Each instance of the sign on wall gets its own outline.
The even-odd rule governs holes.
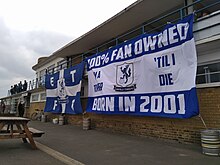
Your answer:
[[[80,98],[81,85],[84,67],[84,62],[81,63],[75,66],[64,70],[60,70],[60,71],[54,74],[50,75],[46,75],[46,83],[45,81],[46,93],[47,96],[46,101],[46,105],[44,111],[47,112],[60,113],[65,114],[63,113],[70,114],[77,114],[82,113],[82,109],[81,105]]]
[[[193,21],[193,14],[175,24],[168,24],[164,29],[164,30],[156,34],[144,34],[122,44],[109,50],[93,56],[87,59],[87,66],[89,85],[87,112],[92,112],[104,114],[127,114],[134,115],[155,116],[177,118],[187,118],[198,115],[199,111],[195,85],[197,62],[196,52],[192,29]]]

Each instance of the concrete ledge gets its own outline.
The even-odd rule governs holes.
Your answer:
[[[46,146],[36,141],[35,142],[37,146],[37,148],[51,156],[68,165],[84,165],[84,164],[67,156],[61,153]]]

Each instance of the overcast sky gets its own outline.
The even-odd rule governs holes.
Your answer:
[[[35,78],[35,74],[31,69],[34,64],[36,64],[38,58],[42,56],[48,56],[71,41],[92,29],[119,12],[137,0],[0,0],[0,98],[7,96],[7,92],[11,85],[13,85],[24,79],[29,80]]]

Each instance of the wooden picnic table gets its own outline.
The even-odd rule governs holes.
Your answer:
[[[21,138],[25,144],[26,142],[27,144],[27,139],[28,139],[33,149],[37,149],[35,142],[34,142],[32,134],[29,129],[27,124],[30,120],[31,119],[20,117],[0,117],[0,139],[8,139]],[[16,130],[14,126],[18,127],[17,128]],[[6,128],[7,125],[7,130]]]

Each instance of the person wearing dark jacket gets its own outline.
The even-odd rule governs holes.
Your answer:
[[[27,84],[26,80],[24,80],[24,83],[22,89],[24,91],[28,90],[27,89]]]
[[[24,113],[24,109],[25,111],[24,106],[24,101],[20,101],[18,104],[18,108],[16,109],[18,109],[18,113],[19,117],[23,117]]]

